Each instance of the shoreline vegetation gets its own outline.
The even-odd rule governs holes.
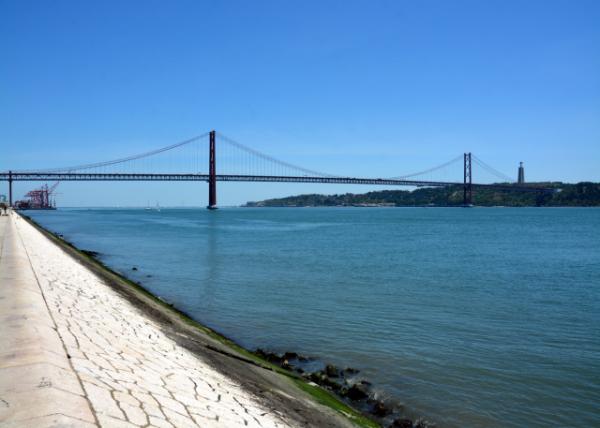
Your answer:
[[[463,186],[450,186],[442,188],[418,188],[414,190],[390,190],[376,191],[360,194],[351,193],[330,195],[308,194],[245,203],[243,207],[342,207],[346,206],[355,207],[458,207],[463,205]],[[600,183],[584,182],[573,184],[557,182],[548,183],[527,183],[555,189],[553,193],[518,192],[478,188],[473,193],[473,205],[487,207],[595,207],[600,206]]]
[[[53,242],[99,277],[148,316],[157,321],[174,340],[211,364],[218,370],[231,376],[257,395],[278,403],[282,409],[293,411],[311,425],[320,426],[334,422],[335,426],[422,428],[431,426],[426,420],[408,417],[404,408],[397,403],[376,397],[369,381],[360,377],[360,370],[348,367],[340,368],[294,352],[277,353],[259,348],[253,351],[244,348],[222,334],[200,323],[162,298],[151,293],[140,282],[135,282],[108,267],[100,260],[97,252],[78,248],[59,234],[49,231],[21,211],[20,216]],[[320,413],[310,408],[319,405]],[[298,401],[310,403],[303,408]]]

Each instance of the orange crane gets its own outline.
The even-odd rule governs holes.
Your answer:
[[[19,206],[24,209],[55,209],[55,201],[52,197],[56,189],[59,184],[58,180],[57,182],[50,187],[46,184],[41,186],[41,188],[32,190],[28,192],[25,196],[30,199],[26,201],[19,201],[18,207]]]

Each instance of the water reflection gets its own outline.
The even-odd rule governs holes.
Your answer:
[[[218,254],[218,235],[218,211],[211,211],[207,213],[208,218],[207,220],[205,248],[204,267],[205,276],[202,280],[204,283],[199,285],[204,291],[203,295],[204,301],[200,303],[208,310],[212,309],[216,298],[215,294],[216,290],[215,285],[220,278],[221,260]]]

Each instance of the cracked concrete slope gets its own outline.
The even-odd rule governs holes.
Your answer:
[[[181,427],[240,426],[277,427],[293,425],[293,421],[280,413],[264,407],[261,401],[225,375],[217,371],[165,335],[158,326],[89,271],[66,254],[15,213],[0,220],[1,251],[0,260],[0,426],[32,426]]]

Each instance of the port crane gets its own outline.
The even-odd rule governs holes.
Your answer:
[[[55,201],[52,197],[55,193],[55,191],[58,186],[60,182],[58,181],[49,187],[46,183],[39,188],[30,191],[24,196],[29,199],[24,201],[19,201],[20,208],[25,209],[55,209]]]

